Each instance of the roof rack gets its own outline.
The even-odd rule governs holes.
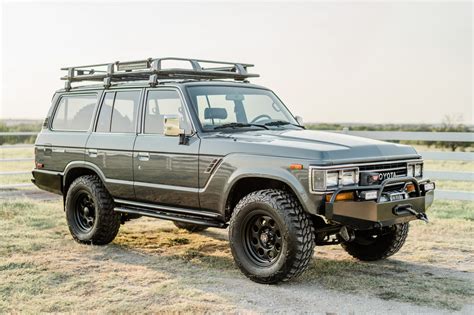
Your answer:
[[[70,90],[72,82],[91,81],[103,81],[105,88],[111,87],[112,82],[135,81],[140,81],[147,80],[152,87],[158,84],[158,80],[169,79],[176,79],[180,80],[187,79],[203,80],[222,79],[232,79],[238,81],[243,81],[251,77],[259,77],[259,74],[251,74],[247,72],[247,68],[255,66],[252,64],[239,63],[184,58],[168,57],[164,58],[150,58],[142,60],[98,64],[60,68],[67,71],[67,75],[60,78],[66,80],[65,89]],[[162,61],[181,61],[190,62],[191,69],[179,68],[162,68]],[[204,68],[200,63],[210,64],[210,67]]]

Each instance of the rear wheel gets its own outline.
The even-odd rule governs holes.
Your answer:
[[[270,284],[288,280],[298,276],[306,269],[313,254],[314,246],[314,229],[309,216],[305,213],[296,199],[288,193],[280,190],[270,189],[251,193],[242,199],[236,206],[230,222],[229,235],[230,245],[235,262],[240,269],[247,277],[256,282]]]
[[[71,185],[67,193],[65,205],[66,218],[71,235],[79,243],[102,245],[110,243],[117,235],[120,225],[120,215],[114,211],[112,198],[101,181],[97,176],[89,175],[77,178]]]
[[[205,230],[209,227],[205,226],[196,224],[181,222],[173,221],[174,225],[180,229],[184,229],[190,232],[200,232]]]
[[[345,251],[355,258],[364,261],[373,261],[383,259],[393,255],[398,252],[405,242],[408,234],[409,227],[409,223],[401,223],[403,224],[398,224],[385,228],[380,231],[371,230],[365,231],[356,231],[355,238],[352,242],[346,242],[341,244]]]

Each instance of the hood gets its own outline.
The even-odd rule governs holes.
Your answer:
[[[365,138],[330,132],[306,130],[258,130],[260,131],[232,132],[205,135],[202,139],[201,152],[208,154],[225,155],[232,153],[241,153],[300,158],[314,160],[326,164],[335,164],[360,162],[383,161],[401,159],[420,158],[415,149],[410,146],[402,145]]]

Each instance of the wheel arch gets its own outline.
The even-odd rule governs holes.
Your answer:
[[[63,195],[66,195],[69,188],[72,182],[76,179],[82,176],[87,175],[95,175],[99,177],[101,181],[105,184],[106,183],[104,174],[97,166],[91,163],[81,161],[79,162],[72,162],[67,165],[64,172],[63,176],[62,185]]]
[[[312,214],[316,214],[316,210],[315,206],[311,204],[309,197],[304,188],[298,180],[290,174],[286,174],[284,176],[273,170],[268,173],[246,173],[243,170],[241,174],[233,176],[230,180],[224,195],[224,207],[225,219],[229,220],[236,205],[244,196],[252,192],[265,189],[279,189],[287,191],[295,197],[301,204],[305,212]]]

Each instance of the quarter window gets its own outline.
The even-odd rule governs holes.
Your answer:
[[[52,124],[52,129],[56,130],[73,131],[86,131],[89,129],[96,104],[97,97],[94,93],[93,95],[67,95],[62,97],[55,113]]]

